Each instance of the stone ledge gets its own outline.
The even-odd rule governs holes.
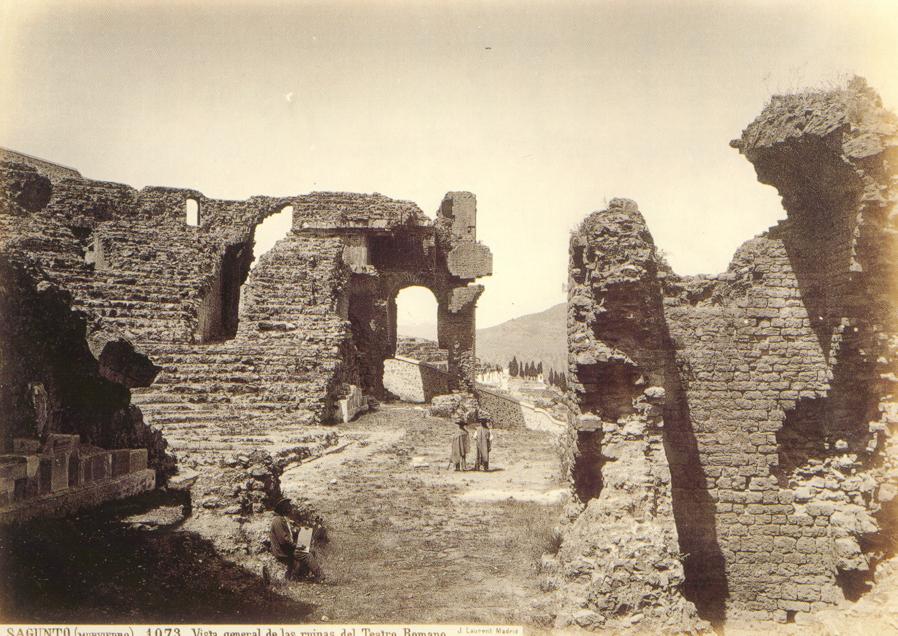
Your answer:
[[[25,500],[4,508],[0,509],[0,525],[23,522],[39,517],[49,518],[66,516],[84,508],[94,507],[111,500],[120,499],[155,489],[155,471],[151,469],[144,469],[138,471],[80,487],[42,497]]]

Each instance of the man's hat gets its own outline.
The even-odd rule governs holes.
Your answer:
[[[286,497],[282,497],[275,503],[274,508],[275,511],[279,510],[282,507],[286,504],[288,504],[293,503],[291,499]]]

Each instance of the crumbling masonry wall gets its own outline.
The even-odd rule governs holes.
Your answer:
[[[415,204],[375,194],[322,193],[285,197],[256,196],[244,201],[215,200],[189,189],[146,187],[139,191],[124,185],[86,179],[73,170],[5,150],[0,155],[3,196],[0,201],[0,256],[11,271],[65,294],[75,320],[83,324],[83,342],[103,378],[118,385],[123,404],[159,429],[179,454],[221,452],[273,443],[275,433],[334,419],[338,400],[355,385],[371,396],[382,397],[382,361],[395,353],[395,295],[407,284],[429,286],[440,302],[440,339],[449,352],[449,372],[452,389],[474,385],[474,307],[482,286],[469,284],[491,270],[491,252],[475,239],[476,203],[471,193],[447,193],[433,222]],[[1,400],[16,407],[1,414],[4,445],[14,433],[38,433],[26,381],[3,384]],[[292,206],[294,224],[288,235],[250,269],[256,227],[268,216]],[[40,345],[38,337],[12,327],[4,332],[5,344],[27,357]],[[31,301],[4,285],[4,302],[13,305]],[[194,220],[187,213],[192,205],[198,210]]]
[[[569,319],[571,397],[578,413],[571,424],[573,487],[580,503],[571,509],[556,567],[570,581],[594,581],[581,593],[568,595],[558,611],[561,622],[576,621],[574,607],[584,607],[606,620],[616,611],[603,605],[596,581],[615,580],[618,567],[628,571],[630,589],[643,582],[652,592],[620,614],[644,614],[678,582],[669,577],[659,584],[655,569],[640,570],[638,554],[608,561],[609,542],[594,538],[617,528],[613,511],[624,506],[643,510],[646,496],[665,502],[647,515],[660,532],[651,549],[654,556],[674,551],[661,537],[675,538],[683,557],[684,582],[676,588],[714,623],[733,618],[781,621],[861,595],[869,586],[876,563],[894,553],[898,435],[896,284],[898,121],[861,79],[855,79],[843,90],[777,96],[732,145],[754,164],[760,181],[777,187],[788,218],[740,247],[726,273],[715,276],[676,276],[658,253],[635,202],[619,199],[586,219],[571,240]],[[614,488],[612,501],[603,504],[622,457],[636,457],[625,487]]]

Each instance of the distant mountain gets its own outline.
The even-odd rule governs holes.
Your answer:
[[[476,332],[476,356],[483,362],[505,366],[514,357],[523,362],[542,362],[545,371],[551,368],[560,371],[567,371],[567,342],[566,329],[567,307],[565,302],[538,313],[528,314]],[[399,336],[413,340],[399,354],[414,357],[415,347],[422,341],[436,341],[436,324],[416,323],[401,326]]]
[[[561,303],[541,312],[522,316],[485,329],[477,330],[476,339],[476,354],[481,361],[505,366],[514,356],[520,361],[542,362],[545,372],[550,368],[560,371],[567,371],[567,303]]]

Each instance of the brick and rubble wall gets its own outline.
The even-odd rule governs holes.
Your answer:
[[[632,628],[662,632],[683,629],[704,630],[707,626],[681,591],[685,578],[674,511],[674,486],[664,440],[678,396],[675,371],[664,322],[658,273],[661,263],[635,202],[615,198],[607,210],[588,216],[572,238],[568,329],[572,370],[570,382],[576,397],[568,435],[570,477],[574,499],[567,507],[561,531],[563,540],[557,555],[542,561],[546,585],[555,595],[555,625],[621,630]]]
[[[437,217],[454,213],[459,227],[437,227],[414,203],[394,200],[379,194],[319,193],[289,197],[253,197],[244,201],[215,200],[191,189],[147,187],[139,191],[124,185],[84,179],[77,173],[6,150],[3,166],[4,208],[0,212],[0,252],[14,263],[34,264],[53,285],[71,294],[72,309],[85,320],[87,344],[105,378],[126,383],[148,422],[161,426],[177,450],[229,450],[242,443],[264,443],[272,431],[334,420],[337,400],[358,384],[367,395],[382,395],[383,360],[395,352],[395,296],[404,285],[423,284],[435,291],[444,309],[442,338],[452,345],[451,385],[458,387],[473,381],[473,366],[474,304],[483,287],[468,284],[476,276],[490,273],[490,251],[474,239],[474,195],[450,192]],[[255,229],[267,216],[292,207],[293,223],[289,234],[251,269]],[[464,204],[464,214],[453,212],[456,198]]]
[[[739,248],[727,272],[716,276],[678,277],[635,236],[647,233],[634,205],[619,200],[589,218],[572,240],[570,312],[572,396],[581,413],[575,428],[596,414],[604,423],[606,404],[622,404],[662,376],[664,399],[661,432],[670,479],[672,510],[685,573],[682,591],[707,619],[791,620],[797,615],[857,597],[868,589],[876,563],[894,553],[896,320],[895,178],[898,123],[860,79],[842,90],[776,97],[734,144],[756,167],[760,181],[776,186],[782,196],[787,219]],[[646,284],[609,301],[606,291],[619,285],[620,272],[608,260],[646,269]],[[609,465],[603,455],[581,447],[573,460],[574,485],[582,471],[604,475]],[[615,218],[631,205],[633,233],[613,248],[605,239],[621,227]],[[628,379],[597,377],[593,370],[612,363],[629,372]],[[611,319],[619,306],[624,307],[635,328]],[[660,307],[644,300],[658,289]],[[602,519],[591,524],[601,534]],[[607,574],[598,563],[596,577]]]

